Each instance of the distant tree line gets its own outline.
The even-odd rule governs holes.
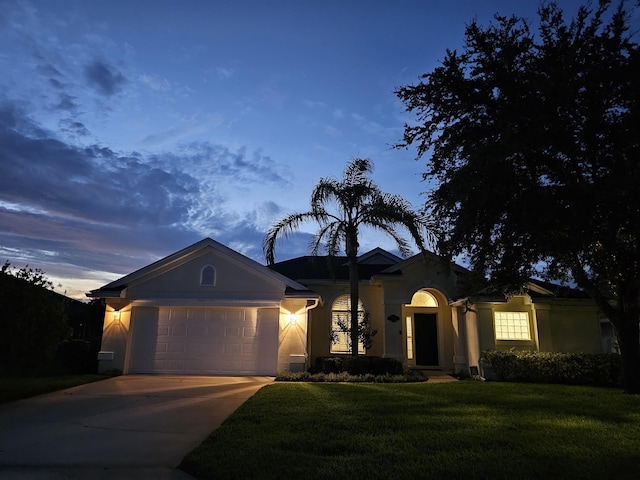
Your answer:
[[[14,269],[8,261],[0,268],[0,375],[30,375],[54,373],[78,373],[95,371],[96,367],[95,358],[100,345],[102,318],[104,307],[98,303],[85,304],[54,292],[52,283],[41,269],[26,267]]]

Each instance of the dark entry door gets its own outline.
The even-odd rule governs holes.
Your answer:
[[[437,330],[437,314],[433,313],[415,313],[414,318],[416,361],[416,365],[435,366],[439,365],[438,339]]]

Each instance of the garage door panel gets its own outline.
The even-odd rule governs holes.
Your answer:
[[[203,360],[202,365],[203,370],[208,372],[215,373],[219,373],[221,370],[221,357],[208,357]]]
[[[256,355],[258,349],[256,344],[250,343],[252,344],[243,344],[242,347],[242,354],[245,355]]]
[[[236,355],[240,353],[241,353],[241,344],[237,343],[225,343],[223,347],[223,351],[225,355]]]
[[[187,326],[187,330],[186,334],[188,337],[203,338],[207,336],[208,330],[206,324],[202,323],[198,323],[196,324],[190,324]]]
[[[225,329],[225,337],[240,337],[240,334],[241,328],[237,326],[227,326]]]
[[[184,353],[185,351],[185,347],[184,343],[172,341],[169,345],[169,353],[173,354],[174,353]]]
[[[254,359],[250,362],[242,362],[241,369],[242,373],[254,373],[255,365],[255,359]]]
[[[186,336],[186,325],[184,324],[174,324],[169,327],[171,328],[170,329],[169,336],[175,337],[179,337]]]
[[[183,369],[185,372],[195,372],[202,371],[203,367],[203,363],[201,359],[188,359],[183,362]]]
[[[277,351],[277,347],[269,342],[277,342],[277,335],[268,335],[261,338],[257,309],[189,308],[160,308],[158,314],[155,347],[147,364],[152,365],[155,373],[229,374],[256,374],[260,371],[272,374],[270,366],[265,372],[263,353],[267,351]],[[269,344],[261,347],[261,341]],[[267,334],[272,333],[268,327]],[[132,349],[136,348],[135,342]]]
[[[201,343],[194,343],[190,342],[186,344],[185,353],[188,358],[200,358],[206,353],[207,349],[205,344]]]
[[[225,359],[221,373],[225,373],[234,372],[243,373],[241,368],[242,364],[240,360]]]
[[[170,358],[165,361],[165,369],[168,370],[168,373],[181,372],[184,370],[184,364],[183,360],[179,359],[172,359]]]

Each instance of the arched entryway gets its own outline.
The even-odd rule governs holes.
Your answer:
[[[440,303],[436,292],[424,288],[414,293],[409,304],[405,304],[403,308],[404,315],[407,365],[421,367],[441,367],[441,339],[439,312]]]

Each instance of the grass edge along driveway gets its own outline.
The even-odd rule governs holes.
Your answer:
[[[75,386],[106,379],[107,376],[96,374],[78,374],[74,375],[45,376],[35,377],[0,377],[0,404],[68,388]]]
[[[200,479],[251,478],[303,478],[308,479],[361,478],[376,479],[439,478],[454,479],[505,478],[514,479],[598,479],[602,478],[637,479],[640,474],[640,397],[626,395],[615,389],[545,385],[464,381],[445,384],[362,384],[278,383],[264,387],[244,404],[218,429],[184,459],[180,468]]]

